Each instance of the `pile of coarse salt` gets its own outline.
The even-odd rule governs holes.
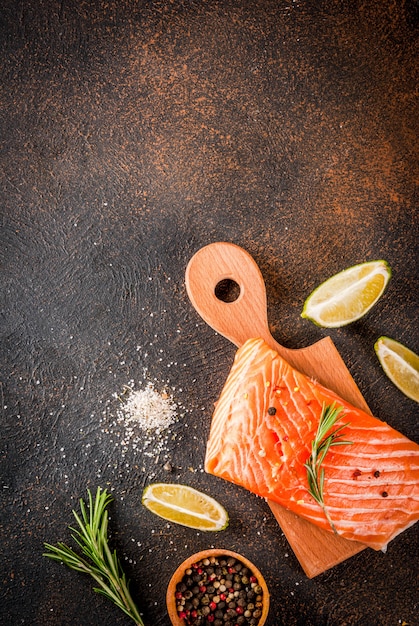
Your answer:
[[[159,393],[150,381],[144,388],[135,391],[131,385],[125,387],[124,395],[127,394],[127,400],[123,399],[121,407],[118,412],[119,421],[127,421],[133,425],[137,425],[140,429],[147,431],[151,430],[159,433],[167,429],[175,420],[177,416],[177,406],[166,391]]]

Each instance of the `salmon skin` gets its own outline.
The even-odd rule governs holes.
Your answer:
[[[376,550],[386,550],[387,543],[419,519],[419,446],[384,422],[349,404],[337,395],[293,368],[261,338],[247,340],[239,349],[213,415],[205,458],[205,471],[237,484],[264,498],[275,501],[322,528],[346,538],[360,542]],[[323,498],[324,508],[317,503],[309,492],[306,464],[310,456],[323,407],[334,405],[342,408],[337,425],[347,424],[341,433],[347,444],[330,447],[320,465],[324,470]]]

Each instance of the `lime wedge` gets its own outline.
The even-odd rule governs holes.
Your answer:
[[[378,260],[363,263],[350,267],[336,274],[324,282],[313,291],[305,301],[301,317],[305,318],[322,327],[341,327],[359,319],[369,311],[382,295],[391,276],[391,268],[385,260]]]
[[[376,342],[374,346],[379,361],[384,371],[389,378],[406,396],[419,403],[419,356],[415,353],[400,343],[386,336],[382,336]]]
[[[149,510],[165,520],[203,531],[219,531],[224,529],[228,526],[229,518],[226,510],[213,498],[186,485],[165,483],[154,483],[145,488],[142,498],[142,504]]]

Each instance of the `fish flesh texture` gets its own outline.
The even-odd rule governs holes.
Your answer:
[[[209,473],[235,483],[262,497],[278,503],[320,527],[378,550],[386,550],[387,543],[419,519],[419,446],[386,423],[353,406],[314,380],[297,371],[262,339],[254,338],[244,343],[237,352],[232,367],[213,414],[205,459],[205,470]],[[324,406],[342,407],[336,426],[346,424],[341,433],[345,444],[330,447],[320,465],[324,472],[323,507],[313,498],[309,490],[306,464],[310,457]]]

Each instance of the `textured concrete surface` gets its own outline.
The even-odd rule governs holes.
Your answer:
[[[184,286],[184,271],[192,253],[211,241],[228,240],[243,246],[258,262],[266,280],[271,328],[276,339],[288,347],[299,348],[330,334],[374,413],[418,442],[417,404],[404,397],[385,377],[374,354],[373,342],[384,333],[419,351],[417,319],[418,47],[418,4],[416,0],[268,1],[3,0],[0,7],[1,59],[1,203],[0,260],[2,288],[1,345],[1,624],[72,625],[127,624],[131,621],[91,589],[91,581],[42,557],[43,542],[68,541],[71,512],[88,488],[109,487],[115,499],[111,507],[112,542],[120,554],[147,624],[168,625],[164,596],[171,573],[191,553],[210,546],[228,547],[254,560],[265,575],[273,597],[268,626],[336,626],[417,624],[418,531],[413,527],[391,543],[386,555],[367,550],[311,581],[306,578],[264,501],[204,473],[202,467],[212,408],[231,365],[235,347],[208,328],[191,307]],[[384,297],[365,319],[337,331],[324,331],[299,318],[304,299],[319,282],[351,264],[378,258],[388,259],[394,274]],[[168,527],[141,507],[142,487],[155,480],[187,483],[213,495],[228,508],[232,522],[226,531],[210,536],[178,526]],[[172,430],[149,444],[143,438],[135,448],[116,419],[119,403],[115,397],[131,379],[139,387],[151,379],[158,390],[168,389],[178,406],[178,420]],[[170,474],[162,467],[168,457],[174,468]]]

